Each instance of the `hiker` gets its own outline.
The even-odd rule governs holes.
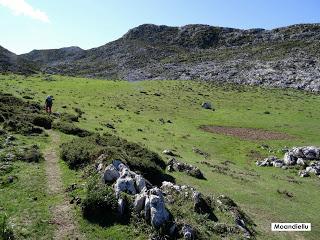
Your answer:
[[[54,100],[52,96],[49,95],[49,97],[48,95],[45,101],[45,109],[47,113],[51,113],[52,112],[52,108],[53,100]]]

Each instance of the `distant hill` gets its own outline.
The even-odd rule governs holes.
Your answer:
[[[33,62],[31,62],[27,60],[22,57],[20,57],[6,49],[0,46],[0,72],[12,72],[26,74],[34,73],[37,69],[34,65]]]
[[[78,47],[72,46],[73,47],[69,47],[58,49],[38,50],[34,50],[28,53],[29,54],[23,54],[19,56],[21,56],[28,60],[35,62],[37,65],[42,66],[50,65],[50,66],[54,65],[58,65],[64,62],[69,61],[74,61],[80,58],[84,55],[84,50]]]
[[[300,24],[271,30],[259,29],[253,29],[245,30],[204,25],[190,25],[179,27],[160,26],[149,24],[145,24],[130,30],[121,38],[97,48],[85,50],[76,47],[48,50],[36,50],[20,56],[37,65],[40,70],[47,73],[73,75],[102,78],[123,79],[130,81],[156,79],[196,79],[210,81],[281,87],[289,87],[311,91],[320,92],[320,24]]]

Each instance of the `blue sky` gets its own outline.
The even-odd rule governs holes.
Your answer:
[[[149,23],[179,26],[194,23],[199,23],[220,26],[240,28],[264,28],[269,29],[299,23],[311,23],[320,22],[320,1],[315,0],[196,0],[88,0],[0,0],[0,45],[18,54],[28,52],[34,49],[40,49],[57,48],[69,46],[79,46],[85,49],[97,47],[120,37],[130,29],[144,23]]]

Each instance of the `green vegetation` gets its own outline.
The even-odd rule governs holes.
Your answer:
[[[26,135],[43,133],[43,129],[38,127],[43,127],[47,129],[51,129],[51,118],[47,116],[40,112],[41,108],[39,104],[24,101],[9,94],[4,93],[0,91],[0,122],[3,122],[3,127],[9,131],[12,131],[16,133],[20,133]]]
[[[161,153],[165,149],[174,149],[181,157],[181,161],[194,165],[200,168],[207,180],[199,180],[179,172],[171,173],[177,183],[190,185],[207,195],[228,195],[254,221],[258,239],[317,239],[320,233],[320,219],[317,210],[320,206],[319,187],[319,179],[313,176],[309,178],[299,178],[295,169],[262,168],[256,167],[255,161],[271,155],[282,156],[282,150],[285,146],[320,145],[320,113],[317,109],[320,103],[320,96],[298,91],[281,89],[268,89],[240,86],[221,86],[191,81],[150,81],[136,82],[112,81],[52,76],[53,81],[44,81],[42,75],[27,77],[15,75],[0,75],[0,91],[22,97],[26,95],[33,96],[34,101],[43,102],[47,94],[55,96],[53,110],[59,112],[68,112],[74,114],[72,109],[79,108],[83,112],[79,122],[71,122],[75,126],[88,131],[116,135],[131,142],[136,142],[165,158]],[[0,186],[0,208],[4,208],[8,216],[8,222],[19,222],[18,227],[27,226],[27,237],[50,236],[51,226],[44,221],[49,220],[48,205],[54,200],[42,195],[38,196],[37,206],[29,199],[30,193],[45,193],[44,169],[42,163],[34,163],[16,162],[11,172],[19,176],[19,180],[14,185]],[[93,224],[82,218],[81,209],[76,209],[76,217],[82,230],[89,239],[111,238],[116,239],[136,238],[147,239],[134,225],[113,225],[107,228]],[[237,137],[203,131],[199,126],[213,125],[263,129],[289,134],[291,138],[279,140],[243,140]],[[270,222],[312,222],[312,232],[275,233],[270,231]],[[68,169],[65,163],[61,162],[65,186],[75,183],[80,186],[88,183],[81,177],[83,173]],[[30,145],[38,143],[41,150],[48,140],[44,135],[26,140]],[[210,101],[214,104],[216,111],[208,111],[200,108],[203,101]],[[205,157],[192,151],[193,146],[209,154],[205,161],[216,167],[203,164]],[[79,196],[86,199],[84,186],[70,193],[70,196]],[[77,137],[61,134],[62,142],[68,142]],[[26,223],[23,219],[29,213],[33,217],[31,221]],[[292,193],[290,199],[278,191]],[[22,237],[26,230],[14,230]],[[19,199],[19,206],[15,202],[11,199]],[[114,128],[109,128],[111,123]]]
[[[161,184],[162,181],[166,180],[164,172],[165,162],[161,159],[159,155],[144,148],[137,144],[128,142],[124,139],[122,139],[110,134],[105,134],[103,135],[95,135],[83,138],[74,139],[70,142],[63,144],[61,148],[61,158],[66,161],[69,166],[73,169],[85,166],[91,163],[92,165],[96,159],[97,160],[100,155],[105,154],[106,158],[104,159],[104,163],[109,164],[116,159],[120,159],[129,166],[131,170],[139,172],[150,181],[155,184]]]
[[[64,121],[63,120],[61,121],[54,122],[53,127],[53,129],[56,129],[62,132],[62,133],[69,134],[81,137],[83,137],[91,135],[92,134],[88,131],[80,128],[75,125],[72,122]]]
[[[83,216],[89,220],[89,221],[96,222],[100,223],[106,226],[113,224],[118,220],[117,211],[118,204],[113,189],[109,186],[106,185],[101,182],[99,177],[92,177],[90,182],[88,184],[86,197],[83,202],[82,205]]]

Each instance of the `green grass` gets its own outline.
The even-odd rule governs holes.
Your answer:
[[[206,194],[225,194],[231,197],[253,220],[257,225],[258,239],[317,239],[320,234],[320,218],[318,211],[320,204],[319,186],[320,182],[316,177],[301,179],[297,176],[297,171],[272,168],[260,168],[255,166],[255,159],[250,152],[254,151],[262,157],[274,154],[260,148],[261,144],[267,144],[275,150],[298,145],[320,145],[320,114],[319,110],[320,96],[292,90],[270,89],[251,87],[216,86],[193,81],[146,81],[138,82],[110,81],[54,76],[52,81],[44,81],[42,76],[26,77],[13,75],[0,77],[0,90],[20,96],[30,95],[42,103],[48,94],[53,95],[55,99],[53,107],[54,111],[75,113],[73,108],[77,107],[85,112],[77,126],[91,131],[110,132],[132,141],[137,142],[160,154],[166,148],[175,149],[181,156],[183,161],[199,166],[208,180],[198,180],[181,173],[172,173],[179,184],[190,184]],[[216,125],[258,128],[283,132],[295,137],[287,140],[257,141],[242,140],[233,137],[203,132],[198,126],[211,124]],[[125,226],[117,225],[106,229],[90,224],[81,218],[79,210],[77,210],[77,220],[88,238],[95,239],[103,236],[115,239],[123,239],[129,230]],[[211,154],[207,161],[215,165],[227,160],[234,162],[229,166],[236,176],[242,176],[243,180],[215,172],[199,163],[204,158],[192,152],[193,146]],[[271,222],[312,222],[312,232],[300,233],[271,233],[270,228]],[[65,183],[83,181],[77,173],[64,167]],[[212,101],[217,111],[209,111],[201,108],[202,101]],[[278,189],[292,192],[294,197],[289,199],[278,193]],[[105,127],[106,123],[113,123],[115,130]],[[174,122],[162,124],[160,118]],[[289,182],[290,178],[297,180],[302,184]],[[71,137],[62,135],[63,142]],[[249,176],[248,173],[253,173],[259,176]],[[272,114],[263,114],[267,110]],[[162,96],[154,96],[158,92]],[[277,156],[283,155],[276,151]]]
[[[56,200],[55,197],[50,197],[45,190],[47,189],[44,162],[36,163],[30,163],[17,161],[13,163],[13,170],[10,172],[0,177],[5,180],[9,176],[13,176],[14,180],[13,183],[0,185],[0,215],[6,214],[8,217],[8,224],[12,227],[14,234],[17,239],[49,239],[53,237],[53,231],[54,227],[49,223],[51,218],[49,211],[50,205],[54,204]],[[19,144],[24,144],[28,145],[36,143],[41,147],[42,151],[49,141],[46,137],[37,137],[37,142],[32,138],[16,135],[17,139],[14,143]]]

